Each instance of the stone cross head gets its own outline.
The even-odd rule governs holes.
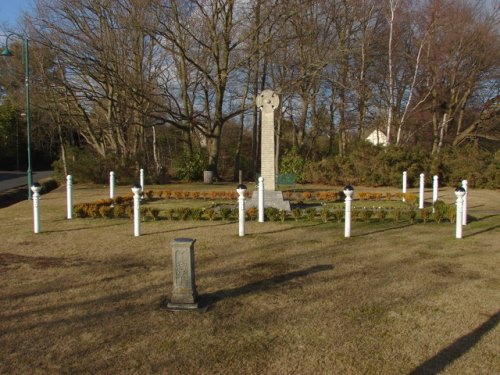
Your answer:
[[[279,104],[279,96],[274,91],[267,89],[257,95],[256,100],[256,105],[264,112],[273,112],[275,108],[277,108]]]

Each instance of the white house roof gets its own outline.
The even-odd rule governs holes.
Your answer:
[[[375,130],[365,139],[369,142],[370,142],[375,145],[382,145],[386,146],[387,144],[387,138],[385,134],[381,131],[379,130]]]

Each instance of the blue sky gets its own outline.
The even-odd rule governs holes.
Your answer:
[[[0,0],[0,26],[3,26],[7,28],[12,28],[16,26],[16,22],[21,15],[23,11],[27,11],[31,9],[32,5],[32,0]]]

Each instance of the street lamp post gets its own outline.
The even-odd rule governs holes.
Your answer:
[[[27,154],[28,167],[27,171],[28,185],[28,199],[31,200],[32,196],[31,185],[32,187],[32,178],[31,155],[31,140],[30,117],[30,98],[29,75],[29,39],[19,34],[15,33],[11,33],[7,35],[6,34],[5,47],[0,54],[4,57],[9,57],[13,56],[12,52],[9,50],[8,46],[9,38],[13,36],[20,38],[23,42],[23,60],[25,67],[25,84],[26,106],[25,112],[26,112],[27,140]]]

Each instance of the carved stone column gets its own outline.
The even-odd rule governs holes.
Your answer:
[[[265,190],[274,191],[276,190],[276,184],[275,153],[274,110],[279,106],[279,97],[273,90],[263,90],[256,98],[256,105],[260,108],[262,115],[261,155],[261,175],[264,179]]]

